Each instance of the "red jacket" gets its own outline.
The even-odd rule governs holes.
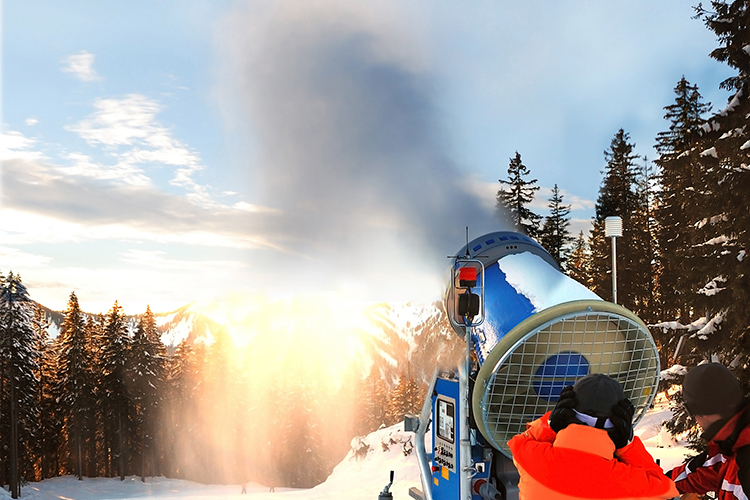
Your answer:
[[[746,425],[740,429],[736,441],[732,444],[724,444],[727,449],[722,450],[722,443],[729,438],[737,426],[748,421],[749,415],[745,415],[750,409],[746,407],[726,423],[709,442],[706,460],[701,464],[694,464],[695,470],[691,470],[687,463],[674,468],[670,473],[680,493],[694,493],[703,494],[710,491],[717,492],[717,500],[747,500],[750,491],[744,490],[739,480],[739,466],[737,462],[737,449],[750,445],[750,425]]]
[[[556,434],[548,425],[550,412],[542,417],[527,425],[527,430],[511,439],[508,443],[520,475],[519,487],[521,500],[604,499],[610,500],[635,499],[668,499],[679,495],[673,482],[666,477],[637,437],[627,447],[617,450],[606,431],[583,425],[572,424]]]

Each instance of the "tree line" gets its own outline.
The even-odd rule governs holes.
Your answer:
[[[748,84],[750,77],[750,2],[743,0],[729,2],[711,1],[711,10],[696,6],[696,14],[717,37],[720,46],[709,55],[737,72],[718,85],[731,93],[726,105],[713,112],[711,104],[704,101],[697,86],[683,76],[674,87],[675,101],[664,108],[668,128],[655,136],[655,147],[659,155],[652,163],[635,153],[635,145],[624,128],[617,131],[604,155],[606,163],[589,235],[570,235],[569,213],[556,184],[549,204],[550,215],[544,219],[528,208],[538,187],[517,152],[511,159],[497,195],[498,216],[541,242],[570,276],[586,285],[604,299],[611,300],[611,244],[604,234],[605,219],[610,216],[622,217],[623,237],[618,239],[618,301],[649,323],[660,350],[663,367],[678,363],[691,366],[705,359],[719,360],[732,368],[746,387],[750,387],[750,309],[748,305],[750,297],[750,143],[750,98]]]
[[[401,421],[406,413],[418,412],[424,398],[424,380],[407,372],[385,373],[375,368],[364,378],[360,361],[354,361],[342,379],[330,381],[325,360],[308,355],[315,349],[317,340],[302,329],[285,339],[263,331],[247,346],[238,346],[225,330],[211,331],[212,343],[186,338],[171,350],[163,344],[151,309],[131,320],[117,303],[105,314],[83,313],[75,293],[70,294],[57,337],[49,338],[50,321],[42,307],[32,300],[19,275],[12,273],[0,277],[0,485],[10,484],[11,495],[17,499],[22,483],[68,474],[82,477],[168,476],[210,483],[238,483],[253,481],[295,487],[310,487],[323,481],[349,450],[350,438]]]

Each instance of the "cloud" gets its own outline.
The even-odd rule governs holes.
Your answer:
[[[91,82],[104,80],[99,76],[93,68],[93,66],[95,55],[86,51],[82,51],[77,54],[70,55],[63,60],[65,65],[62,69],[63,72],[70,73],[82,82]]]
[[[28,126],[34,126],[38,124],[39,122],[39,120],[35,118],[31,117],[25,120],[25,124]]]
[[[259,206],[250,211],[245,205],[238,208],[217,204],[206,206],[189,198],[166,193],[151,185],[132,185],[114,184],[93,176],[72,175],[68,167],[60,167],[33,161],[15,159],[4,162],[3,231],[3,241],[16,245],[45,242],[52,243],[93,240],[136,241],[143,240],[164,243],[250,249],[268,249],[287,254],[297,253],[289,244],[289,238],[280,237],[276,232],[280,211]]]
[[[570,206],[571,210],[592,210],[595,206],[595,201],[582,198],[578,196],[570,194],[567,190],[558,187],[559,189],[559,193],[562,197],[562,204]],[[534,201],[531,203],[531,207],[538,209],[549,210],[549,201],[552,196],[552,188],[541,186],[539,190],[536,192]]]
[[[403,43],[405,35],[368,8],[345,2],[267,2],[268,9],[252,4],[247,10],[233,12],[224,30],[226,53],[231,55],[229,77],[236,86],[228,94],[256,134],[260,155],[256,168],[261,171],[261,205],[279,207],[284,213],[278,232],[288,235],[318,266],[303,271],[315,275],[332,275],[331,269],[350,275],[367,276],[389,269],[418,268],[434,270],[448,265],[445,256],[461,247],[466,224],[477,234],[499,228],[483,201],[474,192],[469,175],[452,160],[437,105],[433,77],[407,47],[415,44]]]
[[[496,182],[488,182],[476,180],[473,184],[474,190],[481,198],[489,209],[494,209],[496,202],[496,198],[497,192],[500,188],[500,184]],[[572,211],[581,210],[589,210],[595,207],[595,201],[586,199],[569,193],[566,189],[559,188],[559,191],[563,198],[563,204],[570,206]],[[542,213],[548,212],[549,199],[552,195],[552,187],[540,186],[539,190],[535,192],[535,197],[529,206],[537,212]]]
[[[572,218],[569,228],[570,233],[572,237],[577,237],[582,230],[584,237],[588,238],[593,227],[591,218],[586,219],[576,218]]]
[[[95,165],[82,155],[71,155],[70,159],[77,160],[76,170],[90,176],[103,179],[119,179],[129,184],[147,184],[148,179],[139,165],[153,165],[174,167],[174,175],[169,184],[187,189],[195,199],[209,203],[210,197],[206,188],[195,181],[192,176],[204,168],[199,155],[173,136],[170,130],[159,123],[156,118],[163,109],[161,104],[140,94],[130,94],[123,98],[97,99],[94,103],[95,112],[74,125],[64,127],[69,131],[77,134],[93,146],[101,146],[117,159],[117,164],[113,167],[103,167]]]
[[[16,131],[9,131],[7,132],[0,132],[0,161],[6,161],[12,159],[37,160],[47,158],[44,154],[33,149],[36,144],[36,140],[25,136],[21,133]]]
[[[136,166],[132,163],[124,162],[119,162],[113,166],[108,166],[102,165],[94,161],[90,156],[80,153],[70,153],[64,156],[67,159],[72,161],[72,165],[65,168],[59,168],[58,170],[68,175],[75,176],[89,177],[93,179],[115,181],[134,186],[147,186],[151,184],[151,180],[145,173],[143,169]]]
[[[148,250],[130,249],[121,254],[122,261],[134,265],[140,269],[148,268],[162,270],[176,270],[190,272],[200,267],[202,273],[210,273],[219,271],[223,272],[232,271],[236,272],[248,267],[246,263],[240,261],[218,260],[204,260],[200,261],[192,260],[184,260],[169,258],[167,252],[160,250]]]
[[[44,267],[52,260],[49,256],[34,254],[26,252],[10,247],[0,246],[0,262],[2,262],[4,267],[0,271],[7,272],[14,269]]]

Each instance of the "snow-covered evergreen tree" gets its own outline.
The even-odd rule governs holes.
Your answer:
[[[47,331],[51,323],[45,311],[41,306],[35,308],[33,326],[37,333],[38,343],[37,349],[40,354],[38,377],[38,388],[37,399],[40,411],[37,423],[39,440],[34,444],[34,449],[38,466],[34,479],[39,480],[56,476],[59,470],[58,459],[58,454],[61,442],[60,437],[63,427],[62,406],[57,403],[60,399],[58,378],[60,373],[58,366],[59,353],[57,348],[58,344],[50,339]]]
[[[659,316],[662,321],[675,321],[688,326],[693,320],[693,295],[698,288],[693,270],[695,253],[693,249],[697,242],[696,225],[703,217],[700,207],[703,193],[700,156],[697,147],[704,114],[710,110],[710,105],[703,102],[697,87],[682,77],[674,90],[676,97],[674,103],[665,107],[665,119],[670,122],[669,130],[658,133],[656,148],[660,155],[655,163],[659,169],[655,211],[657,260],[656,293],[659,298],[660,307]],[[657,335],[665,351],[663,355],[668,359],[673,355],[680,336],[667,333],[667,335]]]
[[[518,230],[533,238],[538,237],[542,217],[531,210],[528,205],[533,201],[535,192],[539,190],[539,186],[535,186],[537,179],[527,180],[530,171],[522,162],[520,153],[516,152],[514,157],[510,159],[507,172],[508,178],[499,180],[501,187],[496,196],[498,217],[505,217],[505,214],[509,214],[510,220]]]
[[[379,370],[373,367],[370,371],[369,375],[362,381],[357,392],[356,400],[358,407],[358,413],[355,419],[355,434],[362,435],[375,431],[381,427],[390,423],[388,416],[388,390],[386,384],[381,375]]]
[[[0,393],[3,397],[0,403],[0,415],[4,415],[0,424],[0,462],[8,464],[9,470],[8,482],[12,498],[19,498],[21,486],[20,482],[22,477],[34,477],[33,460],[33,444],[40,437],[34,432],[38,430],[39,401],[36,396],[38,392],[39,353],[38,348],[40,340],[37,331],[34,327],[34,310],[36,306],[32,301],[20,276],[11,272],[0,285]]]
[[[158,430],[157,422],[162,408],[162,393],[165,377],[166,348],[160,340],[153,313],[148,305],[146,311],[140,319],[132,340],[130,355],[129,386],[135,413],[134,417],[135,435],[140,453],[140,472],[143,482],[148,471],[153,475],[157,475],[156,466],[156,448],[155,437]]]
[[[58,385],[57,394],[59,394],[64,425],[64,437],[67,444],[67,460],[66,469],[75,473],[82,480],[86,447],[85,440],[95,424],[92,420],[94,385],[91,352],[84,318],[76,294],[71,292],[60,330],[59,339]]]
[[[181,452],[184,439],[194,430],[188,417],[196,412],[193,406],[194,395],[200,383],[195,351],[190,340],[184,338],[178,345],[173,355],[169,359],[167,367],[168,372],[166,386],[166,409],[164,425],[165,437],[165,455],[169,458],[169,462],[165,464],[166,473],[175,477],[185,477],[186,467],[186,454]]]
[[[105,446],[110,452],[107,461],[111,465],[115,465],[122,481],[126,473],[127,458],[125,454],[130,437],[131,397],[126,382],[130,342],[122,309],[116,301],[107,315],[101,344],[100,361],[101,376],[100,380],[103,405],[103,433]]]
[[[675,103],[666,107],[665,119],[670,121],[669,130],[658,134],[656,148],[660,155],[655,162],[660,169],[659,176],[658,208],[655,214],[659,229],[658,237],[659,257],[662,269],[660,294],[665,305],[665,312],[685,323],[690,323],[688,300],[685,295],[692,289],[694,284],[690,279],[689,267],[690,249],[695,243],[695,227],[700,191],[701,167],[696,149],[699,132],[705,120],[701,117],[710,110],[710,105],[703,102],[697,86],[691,84],[683,77],[674,89],[676,96]]]
[[[715,353],[738,374],[745,384],[750,383],[747,367],[750,360],[750,310],[747,306],[750,300],[750,261],[747,257],[750,246],[750,133],[747,126],[750,112],[750,4],[747,0],[736,0],[731,2],[711,1],[711,13],[699,6],[697,10],[709,29],[717,35],[720,46],[711,53],[712,57],[736,70],[736,74],[722,82],[720,86],[733,92],[726,107],[711,117],[704,126],[697,146],[704,176],[701,186],[703,216],[697,224],[694,274],[701,280],[693,306],[698,317],[703,317],[704,326],[697,334],[697,338],[704,341],[704,355]]]
[[[105,317],[103,313],[87,316],[84,324],[86,341],[85,345],[89,355],[91,370],[91,375],[89,384],[93,389],[91,406],[89,410],[85,412],[85,420],[86,424],[83,442],[85,474],[93,476],[106,475],[107,477],[111,476],[108,455],[109,451],[106,447],[104,441],[104,407],[105,401],[101,380],[102,375],[101,348],[104,336]]]
[[[412,376],[409,370],[402,370],[397,385],[388,394],[388,419],[391,424],[402,421],[406,414],[419,414],[423,403],[424,395],[424,389],[420,383]]]

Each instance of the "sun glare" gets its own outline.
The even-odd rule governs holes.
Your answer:
[[[284,297],[271,297],[262,293],[233,293],[209,302],[196,303],[194,309],[226,327],[236,346],[245,347],[254,340],[265,342],[269,339],[276,344],[278,349],[284,349],[286,358],[297,356],[296,362],[302,365],[316,365],[322,361],[327,373],[320,373],[326,378],[337,380],[363,348],[361,333],[369,325],[364,310],[368,304],[355,299],[343,292],[328,292]]]

